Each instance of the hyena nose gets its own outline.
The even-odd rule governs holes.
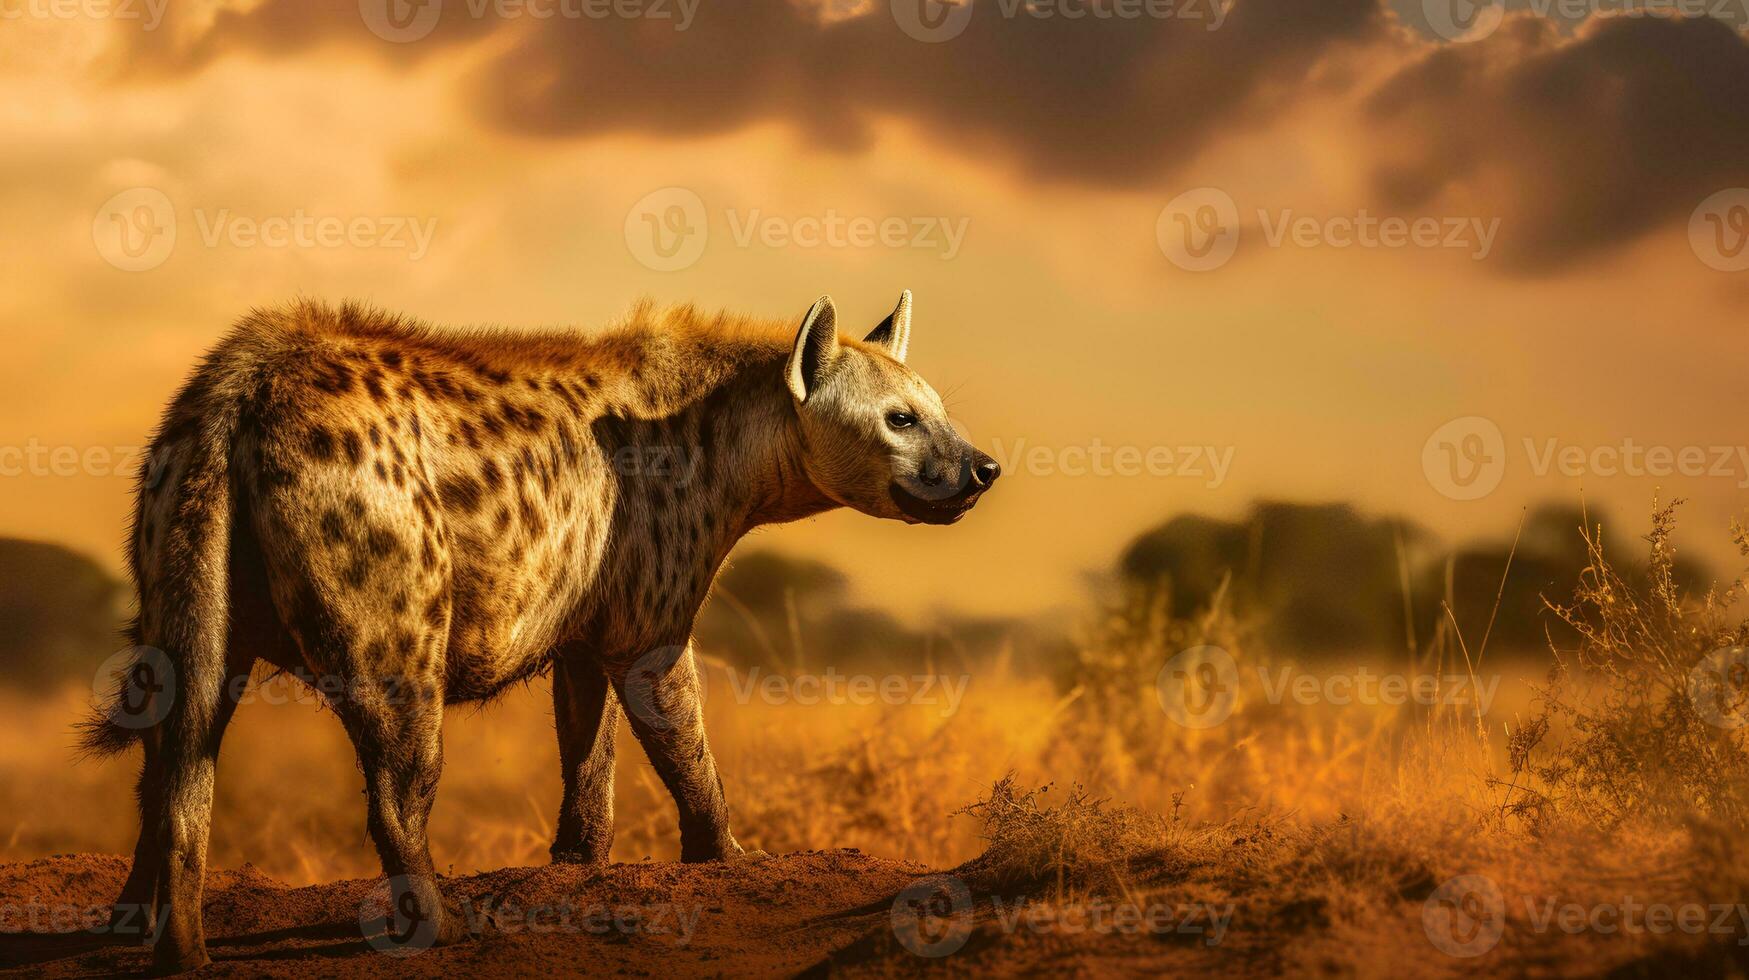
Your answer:
[[[978,487],[987,487],[994,483],[1001,473],[1001,467],[993,458],[983,457],[980,453],[980,458],[975,461],[972,468],[973,479]]]

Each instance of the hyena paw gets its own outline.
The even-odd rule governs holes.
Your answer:
[[[433,945],[439,947],[457,944],[472,937],[466,912],[459,907],[454,907],[446,903],[436,933]]]
[[[608,865],[610,861],[606,852],[585,849],[581,850],[555,850],[551,852],[551,862],[555,864],[567,864],[599,867]]]
[[[731,838],[724,841],[720,840],[706,845],[683,839],[681,858],[682,863],[706,863],[711,862],[742,863],[764,859],[768,855],[762,851],[747,851]]]

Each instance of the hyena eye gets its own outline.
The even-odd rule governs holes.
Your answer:
[[[886,419],[888,425],[895,430],[902,430],[913,426],[917,423],[915,416],[909,413],[900,411],[895,411],[887,414]]]

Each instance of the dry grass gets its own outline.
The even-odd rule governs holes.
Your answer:
[[[1744,626],[1727,620],[1742,583],[1691,599],[1669,585],[1669,510],[1654,521],[1648,575],[1624,578],[1594,546],[1574,599],[1553,606],[1584,637],[1581,648],[1544,658],[1508,659],[1441,627],[1425,648],[1371,658],[1369,671],[1436,675],[1442,698],[1457,679],[1500,684],[1485,715],[1473,704],[1302,704],[1275,683],[1283,670],[1321,682],[1350,668],[1300,668],[1251,647],[1242,625],[1217,612],[1187,620],[1138,597],[1091,626],[1078,665],[1053,672],[991,662],[972,671],[963,704],[845,705],[738,703],[719,663],[710,667],[709,727],[743,842],[775,852],[842,846],[957,870],[979,893],[1075,902],[1092,895],[1234,904],[1238,947],[1270,968],[1396,974],[1419,962],[1435,973],[1466,965],[1434,954],[1421,928],[1424,900],[1453,875],[1485,874],[1508,899],[1502,952],[1519,971],[1645,971],[1652,962],[1740,963],[1748,921],[1732,935],[1568,932],[1534,923],[1538,903],[1737,903],[1749,890],[1749,849],[1742,843],[1749,776],[1743,733],[1697,719],[1686,681],[1709,651],[1744,641]],[[225,743],[213,846],[217,866],[252,864],[293,883],[373,875],[377,867],[363,832],[362,782],[337,723],[307,704],[245,706]],[[431,833],[438,862],[459,872],[544,862],[560,787],[544,682],[479,711],[452,713],[446,736],[446,772]],[[134,832],[127,763],[71,765],[69,724],[85,700],[75,691],[58,703],[0,703],[0,857],[24,857],[65,850],[127,852]],[[1178,726],[1161,708],[1154,678],[1175,651],[1212,642],[1232,652],[1239,667],[1239,707],[1224,724],[1200,730]],[[618,860],[673,859],[677,848],[672,806],[635,745],[621,733]]]

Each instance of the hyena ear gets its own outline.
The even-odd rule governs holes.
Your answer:
[[[838,351],[836,311],[830,296],[822,296],[812,306],[802,321],[785,371],[788,386],[797,402],[805,402],[809,394],[823,379]]]
[[[904,363],[907,354],[911,323],[912,293],[908,289],[903,290],[895,310],[865,338],[865,342],[881,344],[895,360]]]

